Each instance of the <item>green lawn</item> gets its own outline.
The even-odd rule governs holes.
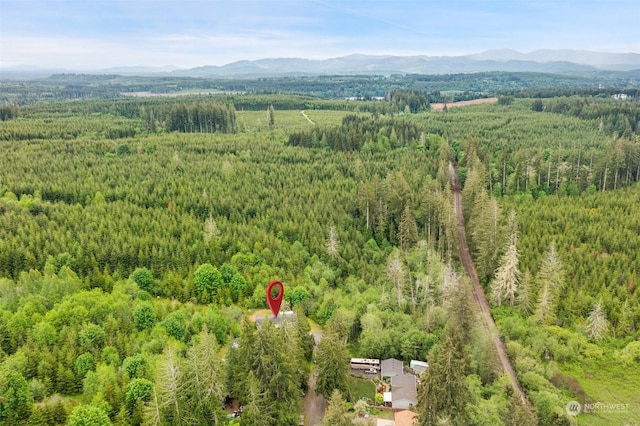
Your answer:
[[[373,382],[370,380],[359,378],[353,376],[349,376],[348,381],[348,386],[352,401],[356,401],[362,398],[367,398],[371,402],[375,402],[375,396],[376,388]]]

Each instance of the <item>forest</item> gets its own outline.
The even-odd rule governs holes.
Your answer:
[[[443,86],[425,90],[416,75],[354,94],[363,98],[353,101],[318,95],[313,86],[296,94],[280,92],[276,81],[269,93],[251,92],[192,94],[176,97],[112,97],[111,77],[78,77],[77,85],[92,84],[98,96],[45,95],[48,83],[74,81],[71,76],[55,76],[44,82],[3,82],[16,90],[5,93],[0,116],[0,425],[166,425],[170,424],[299,425],[312,373],[317,377],[314,391],[329,401],[323,425],[349,424],[360,409],[378,413],[375,391],[365,397],[356,385],[370,386],[348,374],[349,357],[428,361],[414,408],[420,425],[634,424],[640,420],[640,292],[637,288],[640,259],[640,104],[636,92],[580,86],[543,86],[549,76],[536,74],[527,87],[472,90],[433,76]],[[469,278],[460,264],[460,241],[453,196],[460,189],[466,238],[500,336],[492,336],[479,326]],[[296,313],[277,328],[269,320],[256,328],[255,317],[266,313],[265,287],[275,279],[285,284],[284,307]],[[450,89],[462,99],[499,95],[499,102],[434,111],[428,106]],[[494,339],[502,339],[527,401],[519,401],[496,357]],[[615,407],[570,414],[565,407],[572,400],[589,407]],[[362,77],[366,87],[375,87],[377,79]],[[140,79],[132,90],[158,81]],[[316,81],[331,87],[339,77]],[[316,346],[311,333],[323,333]]]

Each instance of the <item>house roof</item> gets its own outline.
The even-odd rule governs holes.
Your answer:
[[[416,376],[411,374],[403,375],[391,376],[392,402],[393,405],[393,401],[405,400],[410,401],[413,405],[417,405],[417,385]]]
[[[403,411],[396,412],[394,418],[395,422],[395,426],[413,426],[417,424],[417,414],[411,411],[407,410],[401,410]]]
[[[416,372],[417,373],[421,374],[426,371],[428,367],[428,363],[423,361],[414,360],[410,360],[410,368]]]
[[[277,317],[273,317],[273,315],[261,316],[256,316],[255,322],[258,328],[260,328],[262,324],[265,320],[271,320],[277,328],[285,318],[291,318],[295,315],[293,311],[285,311],[279,313]]]
[[[391,377],[399,375],[403,375],[403,362],[394,358],[390,358],[382,361],[381,372],[383,377]]]

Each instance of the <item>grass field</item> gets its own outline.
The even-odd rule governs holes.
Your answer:
[[[600,361],[586,361],[580,365],[574,364],[566,364],[561,366],[562,372],[577,379],[580,385],[591,401],[577,400],[582,404],[592,409],[592,413],[579,414],[576,418],[579,425],[607,426],[612,425],[640,425],[640,366],[636,365],[627,368],[611,363]]]
[[[303,115],[302,110],[274,110],[274,121],[273,130],[282,130],[293,131],[311,128],[314,126],[329,126],[340,125],[344,116],[353,113],[348,111],[316,110],[305,110]],[[263,111],[237,111],[236,119],[239,132],[245,132],[268,131],[267,110]]]

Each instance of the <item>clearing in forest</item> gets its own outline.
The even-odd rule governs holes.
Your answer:
[[[462,101],[450,103],[431,103],[431,109],[435,111],[443,111],[446,104],[446,108],[465,106],[480,104],[491,103],[496,103],[498,99],[494,97],[490,98],[484,98],[465,101]]]

